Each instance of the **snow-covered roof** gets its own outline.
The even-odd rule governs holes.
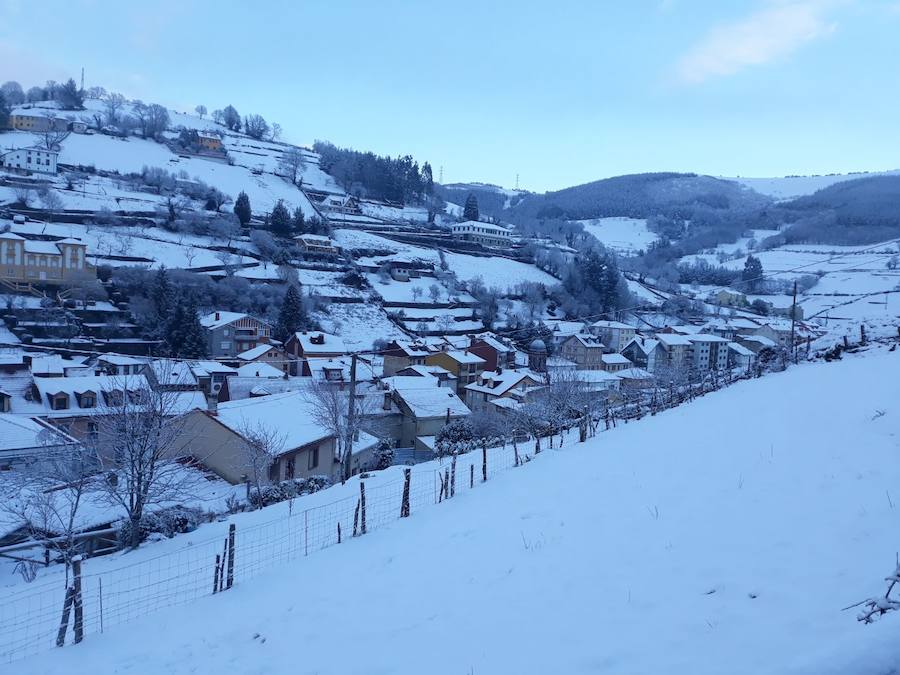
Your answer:
[[[457,376],[440,366],[434,365],[412,365],[405,368],[398,372],[412,371],[423,377],[443,377],[447,379],[457,379]]]
[[[309,386],[308,379],[295,377],[285,379],[282,374],[279,378],[258,377],[251,375],[244,376],[236,375],[228,378],[228,393],[230,401],[247,399],[252,395],[257,396],[283,393],[302,390]],[[248,370],[247,372],[256,372]]]
[[[330,431],[318,425],[314,420],[313,410],[314,404],[309,394],[305,391],[293,391],[284,393],[226,402],[219,405],[213,418],[239,435],[248,429],[264,428],[278,435],[283,442],[278,455],[309,444],[327,439],[332,435]]]
[[[344,354],[350,352],[343,338],[320,331],[304,331],[302,332],[297,332],[293,335],[300,344],[305,355],[312,354]]]
[[[395,344],[407,357],[425,357],[432,353],[424,342],[419,342],[396,340]]]
[[[601,357],[602,362],[608,364],[612,365],[616,365],[631,364],[631,361],[626,357],[621,354],[617,353],[611,353],[607,354],[603,354]]]
[[[579,321],[555,321],[548,324],[549,327],[554,335],[567,335],[578,334],[584,330],[585,324]]]
[[[106,353],[98,357],[98,361],[114,365],[141,365],[145,363],[145,360],[136,358],[130,356],[114,353]]]
[[[271,344],[260,344],[255,347],[247,350],[236,355],[236,358],[245,361],[254,361],[276,347]]]
[[[427,383],[428,378],[417,377],[387,379],[395,380],[393,387],[395,393],[406,405],[416,418],[432,418],[446,416],[448,412],[452,416],[464,416],[470,413],[469,409],[450,387],[437,387],[435,379],[432,384]],[[412,380],[412,382],[395,382],[399,380],[407,381]]]
[[[742,345],[735,342],[728,342],[728,348],[733,351],[737,354],[744,357],[753,356],[753,352]]]
[[[204,328],[211,329],[215,329],[221,327],[248,316],[246,313],[218,311],[209,314],[200,318],[200,323]]]
[[[263,362],[259,363],[248,363],[237,368],[237,373],[239,377],[243,377],[266,378],[270,379],[275,378],[283,378],[284,372],[268,363]]]
[[[496,336],[490,333],[484,333],[486,334],[477,335],[475,339],[482,341],[499,353],[505,354],[514,351],[514,348],[504,343]]]
[[[170,359],[158,359],[149,363],[148,367],[152,370],[154,377],[159,384],[166,385],[193,386],[197,385],[197,378],[188,363],[183,362]]]
[[[647,338],[640,336],[636,336],[629,341],[626,345],[625,348],[633,344],[644,352],[644,353],[649,355],[659,344],[659,339]]]
[[[600,320],[590,325],[595,328],[621,329],[626,330],[636,330],[636,328],[627,324],[621,322],[613,321]]]
[[[583,333],[579,333],[568,337],[566,341],[567,342],[574,340],[578,341],[583,347],[590,349],[604,349],[604,345],[599,337],[592,335]]]
[[[487,393],[497,396],[503,395],[517,386],[539,385],[543,378],[529,369],[516,370],[486,371],[481,374],[477,381],[465,387],[467,391],[482,393]]]
[[[777,343],[769,338],[761,335],[746,335],[740,337],[740,340],[748,342],[754,342],[759,344],[765,347],[775,347]]]
[[[498,225],[490,223],[478,221],[472,221],[471,220],[451,225],[452,232],[461,231],[477,227],[491,233],[509,236],[512,234],[508,228]]]
[[[388,389],[395,392],[401,398],[417,417],[436,417],[446,415],[448,407],[453,415],[465,415],[469,413],[468,409],[452,388],[440,385],[439,379],[429,376],[395,376],[384,378],[381,383]]]
[[[448,350],[446,353],[449,357],[461,364],[481,364],[486,362],[485,360],[478,356],[469,352],[461,350]]]
[[[59,255],[61,254],[59,249],[55,242],[32,240],[26,240],[24,244],[24,249],[26,253],[50,255]]]
[[[688,338],[692,343],[696,342],[715,343],[724,343],[728,342],[726,339],[714,334],[700,333],[688,336]]]
[[[658,333],[654,336],[664,347],[683,346],[689,346],[693,343],[686,336],[675,333]]]
[[[236,369],[222,363],[215,361],[198,361],[189,363],[191,370],[195,376],[200,377],[208,376],[213,373],[218,373],[233,374],[238,373]]]
[[[74,443],[74,439],[42,423],[36,419],[8,413],[1,413],[0,419],[0,458],[7,458],[16,453],[12,451],[19,450],[41,448],[51,444]]]
[[[311,243],[323,246],[332,246],[333,244],[330,238],[326,236],[310,234],[301,234],[294,238],[297,240],[302,241],[305,243]]]
[[[36,375],[50,375],[63,373],[65,365],[61,356],[57,354],[48,354],[46,355],[36,356],[32,357],[30,368],[31,372]]]
[[[634,380],[643,380],[652,379],[653,375],[649,372],[647,370],[635,367],[624,369],[614,374],[617,377],[621,379]]]

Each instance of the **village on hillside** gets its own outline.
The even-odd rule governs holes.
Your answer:
[[[308,148],[284,142],[279,125],[233,109],[183,113],[70,82],[20,92],[4,85],[11,101],[0,138],[0,573],[27,583],[63,568],[67,579],[73,563],[159,543],[236,514],[286,505],[290,516],[295,499],[388,471],[437,461],[433,501],[448,499],[457,482],[455,458],[482,449],[485,482],[489,450],[513,449],[513,466],[522,466],[548,446],[647,418],[741,380],[760,378],[808,358],[840,359],[841,353],[897,331],[898,242],[858,245],[782,244],[759,248],[775,230],[748,230],[735,242],[716,242],[650,269],[645,260],[673,247],[660,222],[629,217],[507,219],[500,217],[529,193],[481,184],[440,185],[427,162],[377,156],[319,142]],[[0,661],[20,657],[15,644],[0,641]],[[223,583],[225,552],[215,562],[214,593]],[[475,485],[475,463],[459,482]],[[409,472],[405,473],[404,511],[409,512]],[[336,542],[351,535],[337,523]],[[365,492],[359,502],[365,532]]]

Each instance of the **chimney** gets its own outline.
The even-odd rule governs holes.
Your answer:
[[[217,415],[217,408],[218,398],[216,394],[211,394],[207,397],[208,409],[208,413],[212,415]]]
[[[219,321],[221,319],[221,315],[220,312],[216,311],[214,316],[215,320],[215,321]]]

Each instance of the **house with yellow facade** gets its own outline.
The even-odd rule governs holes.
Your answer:
[[[80,241],[72,238],[55,241],[43,241],[29,240],[11,232],[0,233],[0,280],[8,282],[18,282],[48,284],[65,284],[86,278],[96,277],[96,267],[87,261],[87,246]]]

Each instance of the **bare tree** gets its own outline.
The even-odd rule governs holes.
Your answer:
[[[151,389],[144,378],[124,376],[118,379],[115,389],[104,393],[91,420],[95,426],[95,433],[86,441],[97,457],[116,467],[101,484],[107,502],[123,509],[128,522],[127,543],[131,549],[139,547],[141,521],[148,507],[190,498],[196,487],[193,476],[176,460],[183,449],[191,445],[179,404],[179,392]]]
[[[314,422],[334,435],[336,439],[336,455],[341,464],[350,467],[350,458],[346,456],[347,439],[356,439],[364,427],[369,431],[374,431],[377,426],[375,415],[377,408],[375,396],[358,393],[355,399],[355,413],[352,427],[348,419],[349,405],[349,392],[337,384],[314,380],[304,391],[304,395],[309,404],[309,409]]]
[[[23,524],[30,537],[50,551],[55,551],[65,564],[67,586],[72,557],[76,554],[75,536],[85,527],[80,516],[83,505],[98,495],[98,486],[102,479],[98,479],[99,461],[91,450],[81,444],[65,442],[58,434],[48,430],[41,440],[42,446],[35,457],[23,468],[9,473],[9,492],[0,502],[3,511]],[[27,567],[22,567],[23,575],[27,580],[34,573]]]
[[[202,120],[207,113],[207,109],[205,105],[200,104],[195,107],[195,111]]]
[[[159,104],[146,104],[141,101],[135,101],[132,107],[140,129],[141,133],[144,138],[153,138],[168,128],[170,121],[167,109]]]
[[[305,159],[300,149],[295,147],[289,147],[282,155],[279,161],[278,167],[280,174],[289,179],[292,184],[296,185],[305,165]]]
[[[429,295],[433,303],[437,303],[440,298],[441,294],[441,287],[437,284],[431,284],[428,289]]]
[[[233,276],[237,265],[236,258],[235,256],[226,250],[216,251],[216,257],[222,265],[222,269],[228,277]]]
[[[193,245],[186,247],[186,248],[184,253],[188,268],[192,267],[195,259],[198,253],[197,249]]]
[[[263,139],[269,132],[269,125],[261,115],[255,114],[245,116],[244,121],[244,129],[246,134],[252,138],[259,140]]]
[[[261,491],[263,484],[269,480],[269,470],[277,456],[284,450],[286,437],[275,430],[258,422],[254,423],[245,420],[239,428],[238,432],[243,440],[241,447],[241,469],[245,472],[248,489],[247,501],[253,504],[250,492],[251,487],[257,492],[256,507],[261,509],[263,503]]]
[[[69,132],[63,119],[53,117],[47,119],[47,128],[38,133],[41,147],[47,150],[57,150],[62,142],[68,137]]]
[[[120,111],[125,104],[125,98],[122,94],[111,92],[106,95],[104,102],[106,118],[106,123],[111,126],[118,126],[120,121]]]

